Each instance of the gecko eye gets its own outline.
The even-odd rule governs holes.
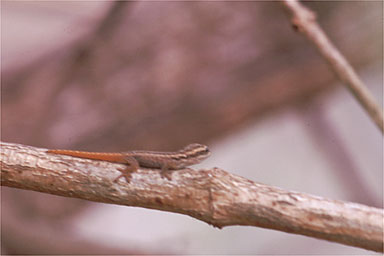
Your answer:
[[[208,146],[205,150],[205,153],[210,154],[211,153],[209,149],[208,150]]]
[[[211,151],[207,148],[209,147],[204,146],[206,147],[202,148],[202,152],[208,153]]]
[[[211,153],[207,146],[203,145],[202,144],[199,151],[201,155],[209,155]]]

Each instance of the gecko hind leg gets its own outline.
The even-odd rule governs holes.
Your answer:
[[[132,173],[138,170],[139,168],[139,164],[137,160],[134,157],[130,156],[125,156],[124,158],[126,162],[127,167],[123,169],[118,169],[122,174],[118,176],[118,177],[114,179],[114,182],[116,182],[122,177],[124,177],[129,184],[132,176]]]

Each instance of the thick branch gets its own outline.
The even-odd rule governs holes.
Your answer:
[[[384,134],[384,129],[383,112],[365,85],[348,62],[332,43],[317,23],[316,20],[316,16],[313,12],[302,5],[296,0],[284,0],[283,3],[288,10],[292,12],[293,17],[292,21],[293,25],[309,39],[317,48],[321,54],[327,61],[340,80],[346,85],[358,101],[363,107],[382,132]]]
[[[233,225],[247,225],[280,230],[286,232],[305,235],[376,251],[383,251],[383,210],[358,204],[350,203],[318,197],[296,192],[287,191],[274,187],[254,182],[238,176],[230,174],[218,168],[197,171],[190,169],[174,171],[170,181],[161,177],[158,170],[141,169],[132,175],[132,179],[129,184],[122,178],[117,184],[112,181],[121,173],[117,170],[123,165],[99,161],[49,154],[43,149],[8,143],[1,143],[1,185],[38,191],[58,195],[108,203],[149,208],[186,214],[218,227]]]

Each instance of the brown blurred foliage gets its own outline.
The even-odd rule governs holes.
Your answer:
[[[335,81],[334,75],[312,46],[291,28],[288,17],[278,2],[113,2],[98,23],[90,24],[89,33],[58,49],[44,54],[38,59],[30,62],[20,59],[20,65],[12,68],[2,67],[2,140],[51,148],[67,148],[100,151],[120,151],[134,149],[172,150],[192,142],[209,143],[233,132],[276,110],[310,101],[315,97],[330,90]],[[380,9],[377,2],[306,2],[318,15],[320,24],[355,68],[380,61],[382,55],[380,33],[374,25],[380,18]],[[39,211],[42,219],[53,213],[35,203],[35,209]],[[79,203],[71,200],[60,205],[65,214],[67,209]],[[20,194],[7,191],[6,195],[12,197],[13,204],[18,205],[14,198]],[[62,213],[56,211],[57,218],[47,218],[51,222],[64,218]],[[43,200],[51,205],[57,198],[52,196]],[[36,196],[37,193],[25,192],[26,196]],[[57,252],[50,248],[39,252]]]

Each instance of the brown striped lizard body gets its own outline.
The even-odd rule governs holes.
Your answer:
[[[62,150],[56,149],[46,151],[49,153],[76,157],[97,160],[106,161],[116,163],[122,163],[127,165],[126,169],[120,170],[123,173],[115,179],[115,181],[124,176],[127,182],[129,182],[131,177],[131,173],[142,167],[149,168],[161,169],[161,176],[171,179],[168,170],[179,170],[198,163],[210,156],[210,152],[207,146],[195,143],[189,145],[178,151],[174,152],[141,151],[141,150],[116,153],[109,153],[93,152],[69,150]]]

